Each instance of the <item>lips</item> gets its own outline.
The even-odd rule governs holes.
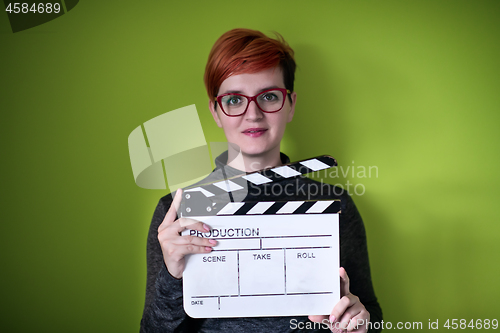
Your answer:
[[[262,132],[268,130],[264,128],[249,128],[242,132],[245,133],[249,133]]]
[[[268,130],[265,128],[249,128],[245,130],[242,133],[248,136],[252,137],[256,137],[260,136],[266,132]]]

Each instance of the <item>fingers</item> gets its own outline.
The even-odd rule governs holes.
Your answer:
[[[183,235],[185,236],[180,236],[173,239],[171,243],[178,245],[190,245],[205,246],[212,247],[216,245],[217,241],[216,240],[199,237],[194,236],[190,235]]]
[[[352,331],[357,325],[353,318],[359,315],[364,307],[357,305],[361,305],[358,298],[352,294],[349,296],[344,296],[350,299],[349,302],[350,306],[347,307],[347,308],[339,318],[338,320],[339,324],[339,328],[345,330]]]
[[[188,254],[204,253],[208,253],[212,251],[212,247],[218,243],[215,240],[206,238],[202,235],[210,231],[210,227],[199,221],[187,218],[181,218],[176,220],[177,216],[177,212],[180,206],[182,199],[182,189],[178,189],[174,197],[170,207],[165,215],[164,219],[158,228],[158,240],[160,244],[163,255],[164,262],[170,274],[175,278],[180,279],[184,270],[185,265],[185,261],[184,257]],[[188,235],[181,235],[181,232],[187,229],[191,230]]]
[[[309,314],[308,319],[313,322],[318,322],[325,323],[324,319],[328,320],[329,317],[326,315],[310,315]],[[340,326],[340,324],[338,323],[334,324],[334,322],[330,321],[328,323],[328,324],[331,331],[335,333],[343,333],[344,331],[339,328]]]
[[[202,222],[188,218],[180,218],[159,232],[158,237],[159,241],[162,246],[169,246],[184,245],[195,246],[210,247],[210,249],[204,250],[196,249],[196,251],[192,252],[190,250],[186,251],[176,252],[185,254],[192,253],[200,253],[210,252],[212,247],[218,243],[215,240],[203,237],[203,234],[210,231],[210,227]],[[181,232],[187,229],[190,229],[189,235],[181,235]]]
[[[188,226],[198,223],[201,223],[197,220],[196,220],[189,218],[180,218],[179,221],[181,227],[184,227],[184,229],[191,229],[200,230],[196,226],[187,228],[189,227]],[[210,231],[210,227],[206,225],[204,223],[201,231],[206,232]]]
[[[341,297],[344,296],[349,295],[350,293],[350,283],[349,278],[346,271],[343,267],[340,267],[339,271],[340,277],[340,285]]]
[[[202,237],[197,237],[199,231],[206,232],[210,230],[208,226],[201,222],[192,220],[190,221],[185,221],[186,226],[181,226],[182,217],[159,232],[158,237],[166,266],[171,275],[176,278],[181,278],[185,265],[184,257],[188,254],[204,253],[208,253],[212,251],[212,247],[218,243],[215,240]],[[180,232],[187,228],[195,230],[195,235],[187,235],[181,236]]]
[[[202,237],[204,233],[210,232],[210,227],[204,223],[199,221],[187,218],[181,218],[162,230],[158,235],[158,238],[161,244],[166,241],[170,244],[177,245],[188,245],[207,246],[211,247],[218,243],[215,240]],[[181,235],[181,232],[186,229],[191,230],[189,235]]]
[[[367,324],[370,317],[369,313],[364,306],[360,301],[358,297],[352,294],[346,295],[348,296],[343,296],[333,309],[332,314],[331,321],[338,321],[338,328],[345,330],[349,332],[353,331],[358,332],[366,332],[367,328]],[[337,320],[333,319],[337,317]]]
[[[202,244],[198,245],[191,243],[188,243],[184,244],[175,244],[175,251],[173,251],[170,255],[172,260],[177,261],[179,261],[183,259],[186,255],[191,254],[208,253],[212,251],[212,244],[209,244],[209,246],[205,246]]]
[[[370,316],[367,310],[361,311],[358,315],[354,316],[350,321],[348,326],[347,327],[347,331],[350,332],[356,330],[356,332],[366,332],[368,323],[370,320]]]
[[[177,216],[177,211],[179,208],[182,198],[182,190],[180,187],[176,192],[175,194],[171,205],[158,229],[158,233],[170,225],[174,222]]]
[[[192,219],[188,218],[180,218],[170,225],[168,228],[172,230],[172,233],[176,233],[179,234],[183,231],[187,229],[198,231],[202,233],[206,233],[210,231],[210,227],[204,223],[197,220]],[[196,235],[201,236],[200,233],[192,232],[189,233],[192,235]]]
[[[343,296],[335,306],[332,311],[330,318],[333,321],[346,322],[345,326],[340,327],[346,327],[349,322],[344,320],[345,318],[349,319],[356,315],[360,312],[359,309],[351,308],[355,303],[359,302],[359,298],[354,295],[350,294],[346,296]],[[346,316],[343,315],[346,314]]]

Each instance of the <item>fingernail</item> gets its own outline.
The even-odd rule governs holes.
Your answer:
[[[209,252],[213,249],[210,247],[205,247],[205,249],[208,253]]]
[[[210,239],[209,241],[210,243],[215,245],[217,242],[216,240]]]
[[[204,224],[203,223],[203,227],[206,231],[210,231],[210,227],[208,225]]]
[[[331,323],[335,322],[336,318],[332,315],[330,315],[329,320]]]

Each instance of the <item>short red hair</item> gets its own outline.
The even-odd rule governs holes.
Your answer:
[[[285,88],[293,92],[294,79],[296,66],[294,58],[294,52],[285,41],[282,36],[276,33],[277,39],[268,37],[260,31],[248,29],[233,29],[223,34],[215,43],[209,55],[205,71],[204,81],[210,100],[215,102],[215,98],[223,81],[231,75],[256,73],[279,65],[283,71]]]

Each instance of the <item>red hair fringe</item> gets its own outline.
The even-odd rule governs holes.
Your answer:
[[[276,33],[278,39],[272,39],[259,31],[248,29],[233,29],[223,34],[215,43],[209,55],[205,71],[204,82],[210,99],[214,102],[220,86],[224,80],[230,76],[244,73],[249,74],[258,72],[281,65],[283,71],[286,88],[293,91],[293,82],[295,69],[294,52],[285,41],[282,36]],[[291,75],[291,84],[286,82],[290,80]]]

